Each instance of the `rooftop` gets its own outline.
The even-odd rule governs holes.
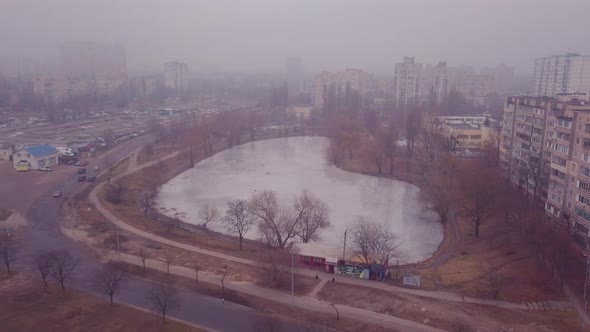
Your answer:
[[[30,154],[36,157],[48,155],[53,154],[57,154],[58,152],[55,148],[47,144],[42,144],[40,145],[35,145],[24,148],[24,150],[28,152]]]

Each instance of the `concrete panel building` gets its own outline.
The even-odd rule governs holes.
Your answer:
[[[584,56],[574,53],[567,53],[569,54],[540,58],[536,59],[534,65],[532,95],[537,96],[555,97],[559,94],[568,93],[590,93],[590,56]]]
[[[394,93],[394,102],[396,106],[402,108],[418,104],[420,101],[422,90],[421,92],[422,82],[421,83],[422,76],[422,65],[415,63],[415,57],[404,57],[402,63],[397,63],[395,66],[394,81],[393,85]]]
[[[188,67],[186,63],[176,62],[169,62],[164,64],[164,84],[165,88],[172,90],[178,96],[188,89]]]

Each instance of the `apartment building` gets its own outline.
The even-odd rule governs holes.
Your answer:
[[[422,71],[422,65],[415,63],[415,57],[404,57],[402,63],[397,63],[395,66],[394,81],[393,85],[394,93],[394,102],[396,106],[402,108],[420,103],[422,83],[421,79]]]
[[[556,98],[540,97],[510,97],[506,100],[501,138],[501,166],[514,184],[545,200],[545,210],[552,216],[568,220],[576,231],[576,243],[586,250],[590,231],[590,102],[586,94],[560,94]]]
[[[543,96],[554,97],[559,94],[568,93],[590,93],[590,56],[584,56],[574,53],[568,53],[564,55],[559,55],[541,58],[536,59],[534,65],[532,94],[535,96]]]
[[[176,62],[168,62],[164,64],[164,84],[165,88],[172,90],[178,96],[184,91],[188,89],[188,67],[186,63]]]
[[[356,69],[348,68],[344,70],[336,72],[323,72],[316,76],[314,80],[313,97],[313,106],[318,109],[322,109],[329,94],[333,93],[335,98],[343,98],[346,92],[347,86],[349,87],[351,91],[358,93],[361,98],[365,98],[373,86],[373,80],[371,74],[361,69]]]

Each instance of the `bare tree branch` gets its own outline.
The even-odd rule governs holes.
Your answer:
[[[210,204],[204,204],[199,210],[199,217],[202,222],[202,226],[205,227],[211,222],[213,222],[217,220],[219,216],[219,211],[213,206],[208,205]]]
[[[151,291],[149,295],[149,301],[151,302],[153,310],[158,313],[162,315],[162,322],[165,323],[167,314],[178,306],[176,290],[168,285],[156,285]]]
[[[78,265],[78,260],[73,257],[69,252],[64,250],[53,253],[53,268],[51,271],[51,275],[59,282],[61,287],[64,292],[65,290],[65,283],[72,278]]]
[[[96,285],[99,290],[109,296],[111,306],[112,305],[114,296],[119,292],[121,283],[124,275],[122,271],[114,268],[105,267],[97,276],[96,281]]]
[[[237,199],[232,201],[227,202],[227,208],[223,222],[227,231],[238,235],[239,239],[239,245],[241,251],[242,249],[243,245],[243,238],[250,229],[254,223],[254,219],[250,215],[248,208],[248,202],[245,200]]]
[[[11,268],[12,264],[19,260],[17,256],[18,252],[16,245],[16,241],[13,235],[12,235],[7,232],[2,232],[0,235],[0,257],[6,269],[7,273],[11,274]]]

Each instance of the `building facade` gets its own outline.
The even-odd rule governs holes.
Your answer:
[[[356,94],[361,98],[365,98],[372,88],[373,84],[373,80],[371,74],[361,69],[356,69],[348,68],[344,70],[336,72],[323,72],[316,76],[314,80],[313,97],[313,106],[317,109],[323,109],[328,99],[332,98],[339,99],[337,98],[343,99],[347,93],[347,89],[349,89],[348,93],[352,92]]]
[[[418,104],[420,102],[422,82],[421,83],[422,65],[415,63],[415,57],[404,57],[402,63],[397,63],[395,67],[393,88],[394,90],[394,102],[397,107],[403,108]]]
[[[590,101],[585,94],[562,94],[555,98],[541,97],[509,97],[505,105],[501,145],[501,165],[512,182],[543,199],[547,213],[557,218],[562,218],[570,222],[575,232],[574,240],[583,250],[587,251],[590,233]]]
[[[57,165],[59,161],[58,158],[59,153],[58,150],[51,146],[46,144],[37,145],[26,147],[17,151],[13,156],[13,166],[18,169],[24,165],[27,169],[38,169]]]
[[[188,90],[188,67],[186,63],[176,62],[169,62],[164,64],[164,84],[165,88],[169,89],[175,92],[176,96],[178,96],[184,91]]]
[[[540,58],[536,59],[534,65],[532,95],[537,96],[555,97],[559,94],[568,93],[590,93],[590,56],[584,56],[574,53],[567,53],[569,54]]]

